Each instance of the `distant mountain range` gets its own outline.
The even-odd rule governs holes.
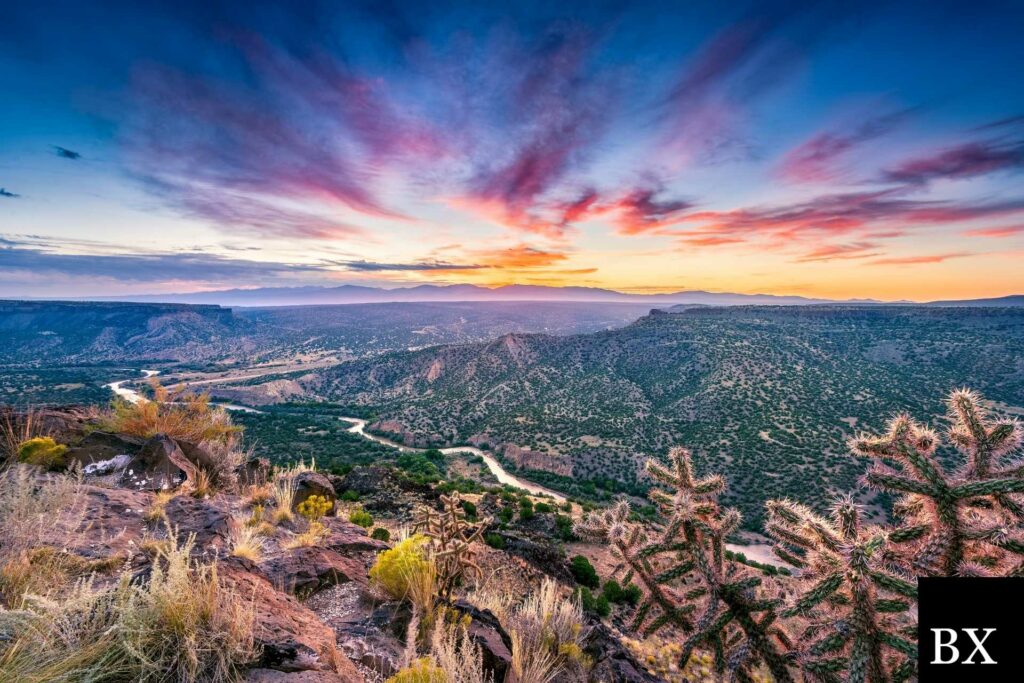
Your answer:
[[[423,285],[390,289],[352,285],[333,287],[315,287],[235,289],[194,293],[104,297],[104,300],[143,302],[214,304],[226,306],[280,306],[395,302],[536,301],[559,301],[625,303],[642,303],[656,305],[689,304],[724,305],[802,305],[839,302],[827,299],[759,294],[716,293],[697,290],[660,294],[630,294],[607,289],[584,287],[558,287],[517,285],[489,288],[466,284],[452,285]],[[840,303],[883,303],[875,300],[855,299]]]

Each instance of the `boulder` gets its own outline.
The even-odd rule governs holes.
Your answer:
[[[108,460],[99,461],[95,461],[85,466],[81,472],[86,476],[103,476],[123,471],[132,460],[132,456],[125,454],[120,454]]]
[[[468,633],[472,641],[481,651],[484,670],[492,675],[494,683],[502,683],[511,671],[512,655],[511,650],[512,644],[510,636],[505,632],[497,618],[489,610],[480,610],[466,601],[459,601],[453,606],[461,612],[470,616],[471,620]]]
[[[293,484],[295,491],[293,506],[295,508],[311,496],[316,495],[322,496],[331,502],[331,507],[327,514],[333,514],[336,497],[335,490],[330,481],[324,474],[313,471],[303,471],[296,475]]]
[[[153,491],[173,489],[185,480],[185,473],[178,464],[188,462],[181,449],[176,442],[165,434],[157,434],[146,441],[124,470],[119,483],[122,487]]]
[[[355,467],[338,482],[334,485],[339,492],[350,491],[356,492],[363,507],[368,511],[387,512],[391,514],[408,514],[419,505],[429,504],[440,496],[430,485],[415,483],[398,475],[394,468],[373,465]]]
[[[262,653],[257,666],[286,672],[303,671],[345,671],[347,661],[337,652],[334,631],[320,621],[314,613],[293,597],[275,589],[267,579],[250,569],[251,563],[239,562],[239,558],[229,557],[218,563],[218,575],[224,583],[245,598],[251,600],[255,615],[255,640]]]
[[[318,546],[294,548],[268,560],[261,565],[263,572],[274,586],[287,592],[302,595],[308,595],[328,586],[354,581],[364,586],[368,583],[367,568],[362,560],[344,556],[329,548]]]
[[[628,683],[657,683],[662,680],[646,671],[610,629],[601,622],[594,620],[583,646],[584,652],[592,658],[593,665],[589,673],[588,680],[594,683],[609,681]]]
[[[90,559],[100,559],[116,556],[130,557],[136,554],[149,529],[142,516],[152,503],[153,493],[82,485],[81,521],[76,532],[60,538],[51,539],[53,544]]]
[[[122,455],[135,456],[141,449],[145,441],[141,438],[98,431],[87,434],[77,445],[69,447],[65,454],[65,459],[70,468],[74,462],[79,464],[83,469],[87,469],[89,465],[102,462],[108,462]]]
[[[171,527],[177,530],[179,538],[183,540],[194,534],[196,552],[215,556],[217,550],[228,547],[231,530],[231,515],[224,502],[218,499],[208,500],[197,499],[187,495],[179,495],[169,501],[164,508],[165,515]]]
[[[330,533],[320,542],[323,546],[344,554],[351,554],[355,552],[369,552],[378,553],[391,547],[388,543],[369,537],[366,529],[345,520],[335,517],[329,517],[322,520]]]

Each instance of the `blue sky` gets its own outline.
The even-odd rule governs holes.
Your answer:
[[[1020,262],[1024,240],[1024,89],[1020,89],[1024,4],[1019,2],[697,3],[424,3],[367,1],[321,3],[22,3],[7,10],[0,38],[0,296],[81,296],[307,284],[511,283],[600,286],[637,292],[685,289],[913,299],[1004,295],[1024,291]]]

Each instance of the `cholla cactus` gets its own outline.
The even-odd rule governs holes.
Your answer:
[[[865,474],[865,481],[872,488],[903,495],[895,509],[906,524],[889,537],[895,541],[911,541],[915,543],[909,565],[914,574],[941,575],[995,573],[1024,573],[1024,565],[1010,558],[1015,554],[1024,554],[1024,536],[1020,524],[1021,503],[1019,494],[1024,493],[1024,479],[1020,462],[1005,464],[1000,461],[1018,448],[1021,442],[1021,427],[1016,421],[993,421],[981,406],[981,398],[967,390],[957,390],[948,401],[953,424],[948,433],[949,441],[967,455],[967,463],[954,473],[947,472],[933,456],[941,440],[936,432],[921,425],[905,414],[892,418],[885,436],[860,435],[849,443],[854,454],[875,459],[875,465]]]
[[[846,680],[862,683],[882,683],[906,681],[915,673],[917,646],[904,636],[914,637],[916,627],[906,614],[917,595],[916,586],[889,571],[887,558],[888,537],[882,529],[861,526],[860,508],[847,496],[834,505],[830,520],[819,516],[804,506],[788,500],[774,500],[767,503],[766,531],[776,540],[776,551],[779,556],[800,569],[800,581],[805,589],[783,613],[783,617],[800,617],[807,623],[799,639],[802,645],[801,668],[809,679],[831,683],[843,680],[840,673],[846,671]]]
[[[436,565],[441,597],[446,600],[465,575],[481,576],[481,570],[474,560],[476,552],[472,547],[473,542],[480,540],[484,529],[490,522],[490,518],[474,523],[468,523],[458,490],[449,495],[440,495],[442,508],[440,512],[428,507],[422,507],[414,514],[413,531],[420,532],[430,540],[430,552]]]
[[[690,452],[683,448],[671,449],[668,467],[649,460],[646,469],[654,479],[672,490],[653,489],[651,498],[667,518],[665,528],[655,540],[640,526],[627,521],[629,508],[624,502],[577,525],[577,532],[584,536],[606,539],[629,568],[627,579],[637,578],[646,588],[647,599],[639,606],[634,626],[642,627],[651,609],[658,612],[642,631],[648,635],[671,623],[690,633],[682,648],[679,665],[684,667],[697,647],[706,647],[714,653],[716,670],[730,669],[739,680],[752,680],[754,670],[763,663],[778,683],[791,683],[789,639],[777,624],[776,606],[781,602],[758,595],[761,579],[735,563],[724,561],[725,538],[738,527],[741,518],[737,510],[721,511],[716,500],[725,483],[718,475],[701,479],[695,477]],[[685,575],[693,575],[695,588],[682,596],[669,585]],[[686,602],[705,598],[703,610],[694,624],[689,617],[695,606]],[[655,564],[666,567],[658,572]]]

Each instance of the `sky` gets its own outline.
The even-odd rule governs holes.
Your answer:
[[[6,5],[0,36],[0,298],[109,296],[301,285],[531,284],[601,287],[637,293],[690,290],[923,300],[1024,294],[1024,40],[1024,1],[721,2],[406,2],[399,0],[312,2],[40,2]]]

